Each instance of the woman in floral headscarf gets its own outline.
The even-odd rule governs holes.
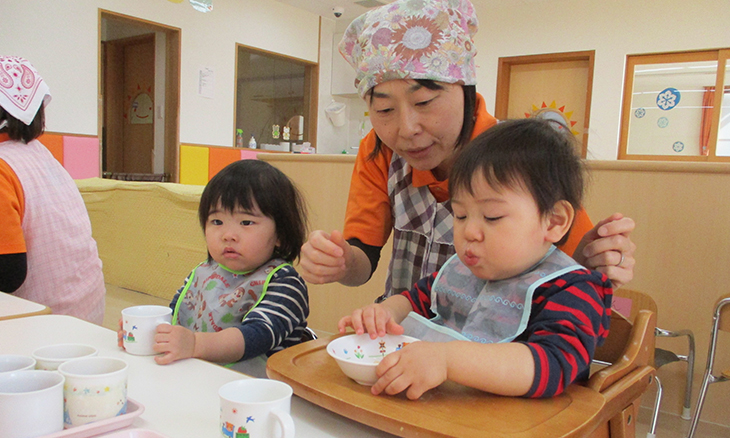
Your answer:
[[[91,235],[91,225],[85,205],[72,178],[41,142],[36,139],[44,132],[44,108],[51,100],[48,86],[29,62],[23,58],[0,56],[0,290],[49,306],[53,313],[72,315],[99,324],[103,321],[105,286],[96,244]]]
[[[351,182],[344,232],[314,231],[302,248],[300,272],[307,281],[320,284],[338,281],[344,285],[355,286],[366,283],[377,266],[381,250],[393,230],[393,249],[384,297],[410,289],[417,280],[437,270],[453,253],[453,217],[449,201],[448,175],[456,153],[470,140],[498,122],[486,110],[484,100],[476,91],[473,38],[478,24],[472,4],[467,0],[398,0],[361,15],[350,24],[339,46],[341,53],[356,71],[356,86],[361,97],[367,102],[373,129],[361,142]],[[585,266],[605,273],[616,288],[633,278],[634,246],[629,237],[635,222],[617,213],[593,226],[583,209],[576,216],[570,239],[560,248]]]

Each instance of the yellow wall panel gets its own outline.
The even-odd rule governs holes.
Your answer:
[[[180,184],[202,185],[206,185],[209,178],[209,148],[203,147],[180,145]]]

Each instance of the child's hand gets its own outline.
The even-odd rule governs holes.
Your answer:
[[[120,317],[118,325],[119,329],[117,333],[118,341],[118,346],[122,348],[124,348],[123,342],[125,334],[124,330],[123,329],[123,321],[121,317]]]
[[[383,392],[390,395],[397,394],[407,389],[407,397],[412,400],[418,399],[424,392],[441,384],[448,379],[448,362],[442,343],[420,341],[409,344],[402,349],[389,354],[376,366],[376,373],[380,379],[371,387],[372,394],[377,395]]]
[[[403,334],[404,330],[395,320],[392,310],[383,304],[377,303],[353,311],[351,315],[343,317],[338,323],[338,329],[340,333],[344,334],[347,327],[352,327],[357,334],[369,333],[371,339],[384,336],[386,333],[398,335]]]
[[[163,355],[154,358],[158,364],[163,365],[182,359],[193,357],[195,349],[195,333],[188,329],[180,326],[173,326],[169,324],[159,324],[156,330],[154,351],[158,353],[163,353]]]

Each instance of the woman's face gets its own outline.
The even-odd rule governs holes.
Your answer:
[[[412,80],[391,80],[375,86],[372,91],[372,98],[366,97],[369,108],[371,122],[376,133],[386,146],[405,159],[410,166],[419,170],[432,170],[435,176],[441,180],[446,179],[453,160],[453,152],[462,128],[464,113],[464,99],[462,86],[438,82],[443,88],[439,90],[431,90]]]

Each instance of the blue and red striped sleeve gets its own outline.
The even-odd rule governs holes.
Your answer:
[[[530,348],[535,362],[535,376],[532,386],[524,397],[541,398],[550,397],[560,394],[572,382],[588,380],[590,366],[596,347],[602,344],[608,334],[611,313],[612,287],[607,277],[599,272],[580,269],[566,274],[542,285],[534,292],[530,317],[526,331],[514,341],[523,343]]]
[[[414,312],[429,319],[436,316],[430,311],[431,304],[431,289],[438,272],[435,272],[430,275],[419,280],[411,290],[403,291],[401,295],[405,296],[410,302]]]

